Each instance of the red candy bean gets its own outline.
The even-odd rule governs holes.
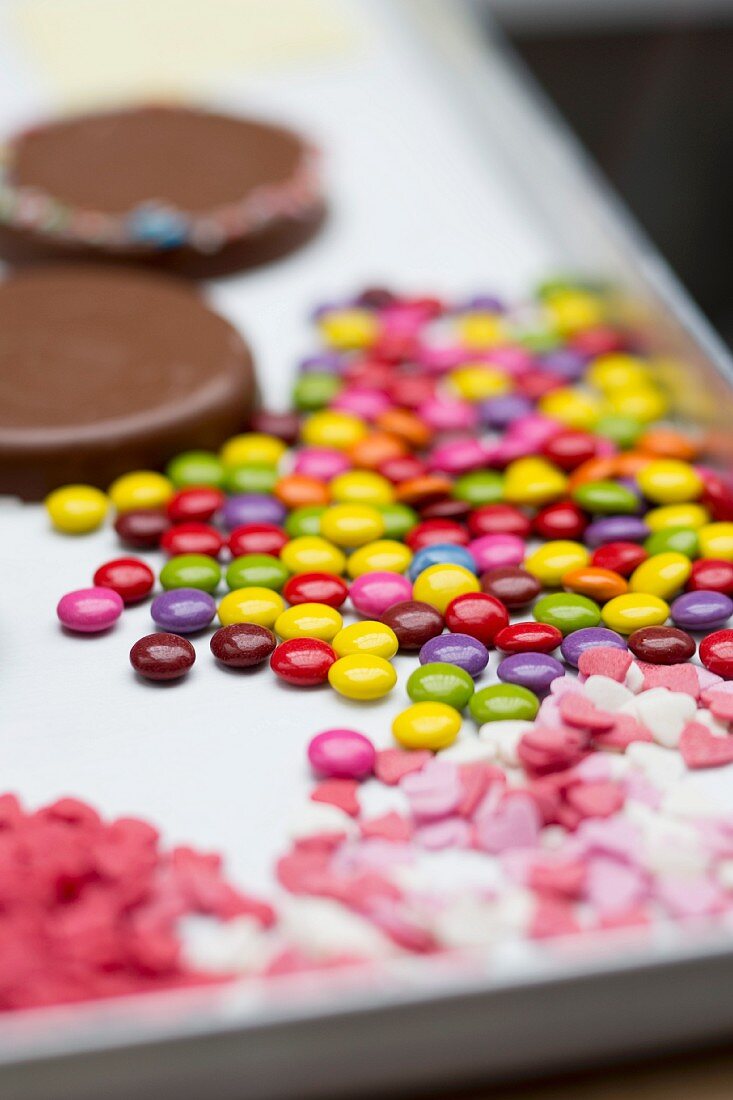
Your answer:
[[[468,527],[472,536],[476,538],[488,534],[511,534],[524,538],[530,534],[531,526],[529,518],[517,508],[511,505],[503,504],[487,504],[474,509],[468,517]]]
[[[131,558],[122,558],[109,561],[100,566],[96,571],[93,578],[94,586],[113,589],[122,599],[125,604],[137,602],[147,596],[153,587],[155,579],[154,574],[147,564],[139,559]]]
[[[702,664],[711,672],[722,677],[727,680],[733,679],[733,629],[722,629],[712,633],[702,640],[699,647],[699,654]]]
[[[533,524],[534,532],[549,540],[580,539],[589,521],[584,512],[573,501],[561,501],[547,505],[541,509],[534,518]]]
[[[233,557],[237,557],[252,553],[267,554],[278,556],[289,538],[283,529],[273,524],[261,523],[252,523],[235,527],[231,532],[227,540],[227,545]]]
[[[409,548],[414,552],[431,545],[449,543],[464,546],[468,545],[469,535],[465,528],[453,520],[437,518],[420,521],[406,536],[405,541]]]
[[[287,581],[283,589],[283,595],[289,604],[317,603],[324,604],[334,608],[340,608],[348,596],[348,586],[344,580],[334,575],[314,572],[295,575]]]
[[[487,646],[491,645],[499,631],[508,625],[509,618],[506,606],[493,596],[485,593],[467,593],[456,597],[450,602],[446,610],[445,619],[449,630],[455,633],[463,633],[475,638]]]
[[[629,577],[639,565],[648,558],[648,552],[641,546],[632,542],[619,541],[608,543],[599,547],[593,552],[590,562],[592,566],[610,570],[619,574],[624,577]]]
[[[729,595],[733,595],[733,562],[716,559],[699,559],[693,563],[691,574],[686,586],[688,590],[694,591],[699,590],[710,590],[720,592]]]
[[[497,648],[508,653],[525,653],[530,652],[549,653],[555,649],[561,644],[563,637],[561,632],[557,627],[547,624],[529,621],[518,623],[504,627],[495,636],[494,643]]]
[[[154,510],[134,510],[120,514],[115,520],[114,528],[123,545],[136,549],[153,549],[158,547],[162,536],[170,526],[170,522],[164,513]]]
[[[597,452],[597,439],[588,433],[574,430],[561,431],[546,442],[542,449],[543,456],[563,470],[570,471],[595,456]]]
[[[220,663],[231,668],[250,668],[261,664],[271,656],[277,644],[275,636],[270,630],[262,626],[250,623],[234,623],[216,630],[210,641],[211,652]]]
[[[130,651],[130,663],[137,673],[147,679],[155,681],[167,681],[181,678],[188,672],[195,662],[195,651],[193,645],[186,639],[173,633],[161,632],[148,635],[138,640]]]
[[[187,522],[173,526],[165,532],[160,541],[161,549],[172,556],[187,554],[202,554],[217,559],[224,545],[224,538],[218,530],[209,524],[197,522]]]
[[[293,685],[302,687],[319,685],[327,681],[329,669],[336,660],[336,655],[332,647],[325,642],[314,638],[294,638],[283,642],[273,651],[269,664],[278,677]]]
[[[222,492],[214,488],[201,486],[185,488],[175,493],[168,503],[166,509],[169,519],[174,523],[194,522],[207,523],[219,510],[222,506],[225,498]]]

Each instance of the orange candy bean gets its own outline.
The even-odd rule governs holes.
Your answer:
[[[302,474],[289,474],[279,479],[274,488],[274,494],[287,508],[292,509],[316,505],[327,505],[330,500],[330,494],[327,486],[321,481],[314,477]]]
[[[628,584],[625,578],[614,571],[605,568],[588,566],[570,570],[562,576],[562,583],[564,587],[574,593],[586,596],[600,603],[604,603],[618,596],[625,594],[628,590]]]

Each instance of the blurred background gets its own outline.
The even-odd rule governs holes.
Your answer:
[[[729,282],[733,261],[733,102],[733,0],[483,0],[484,18],[497,20],[525,63],[729,345],[733,344],[733,300]]]

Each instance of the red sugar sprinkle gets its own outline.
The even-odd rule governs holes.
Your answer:
[[[688,768],[696,769],[722,766],[733,762],[733,737],[719,737],[714,735],[706,725],[694,721],[688,723],[684,728],[680,737],[679,750]]]
[[[698,677],[695,668],[692,664],[660,665],[639,661],[637,663],[644,676],[643,687],[644,691],[659,687],[666,688],[671,691],[688,694],[697,700],[700,695],[700,689]]]
[[[35,812],[25,812],[12,794],[0,797],[0,1010],[69,1002],[208,982],[216,979],[188,967],[182,958],[177,921],[189,912],[206,913],[224,920],[245,913],[267,926],[275,920],[272,908],[235,890],[223,877],[220,857],[181,847],[167,853],[160,851],[157,831],[146,822],[131,818],[105,823],[93,808],[78,799],[63,798]]]
[[[310,796],[311,800],[336,806],[351,816],[357,817],[360,809],[357,794],[359,784],[355,780],[347,779],[332,778],[320,782],[313,790]]]
[[[597,675],[603,675],[623,683],[629,668],[632,663],[632,656],[628,651],[611,646],[599,646],[589,648],[582,652],[578,661],[579,672],[586,676]]]
[[[374,771],[377,779],[384,784],[391,786],[397,785],[404,776],[420,770],[434,757],[430,751],[406,751],[398,749],[386,749],[377,752]]]

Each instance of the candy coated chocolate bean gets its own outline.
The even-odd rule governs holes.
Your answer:
[[[452,520],[437,518],[436,519],[424,520],[413,527],[405,537],[405,542],[414,553],[430,545],[452,543],[461,546],[468,546],[469,536],[466,528]]]
[[[533,614],[536,620],[555,626],[565,635],[582,628],[595,627],[600,623],[601,610],[594,601],[584,596],[568,593],[557,593],[544,596],[534,605]]]
[[[318,774],[334,778],[365,779],[372,773],[376,758],[376,753],[373,745],[367,737],[356,731],[348,729],[330,729],[314,736],[308,747],[308,757],[312,767]]]
[[[489,504],[478,507],[471,512],[468,518],[468,527],[471,534],[475,539],[487,534],[512,534],[524,539],[528,536],[531,528],[530,520],[520,509],[511,505],[501,504]]]
[[[160,572],[160,581],[163,588],[167,590],[172,590],[180,588],[189,588],[199,589],[204,592],[213,593],[221,580],[221,568],[214,559],[206,555],[191,553],[177,556],[169,560]]]
[[[194,522],[207,523],[221,508],[225,499],[224,494],[217,488],[202,485],[181,489],[167,502],[166,511],[169,519],[174,523]]]
[[[477,639],[487,647],[493,643],[496,634],[508,624],[509,618],[505,605],[494,596],[480,592],[463,594],[453,599],[446,609],[445,616],[446,625],[450,631],[469,635]]]
[[[633,542],[627,541],[617,541],[608,543],[597,548],[591,556],[590,563],[592,567],[603,568],[619,574],[623,577],[628,578],[640,564],[644,562],[649,556],[645,548]]]
[[[154,584],[154,574],[147,564],[139,559],[131,558],[120,558],[105,563],[96,570],[93,578],[95,586],[112,589],[120,596],[125,604],[137,602],[149,594]]]
[[[161,535],[160,548],[172,556],[179,556],[192,554],[208,556],[214,558],[218,557],[224,545],[224,538],[216,528],[208,524],[195,521],[176,524]]]
[[[392,730],[395,740],[405,749],[438,751],[452,744],[458,735],[462,721],[460,713],[453,707],[440,702],[416,702],[396,716],[392,724]]]
[[[700,643],[699,650],[700,659],[705,668],[727,680],[733,679],[733,629],[724,629],[711,633]]]
[[[188,640],[172,633],[161,632],[147,635],[136,642],[130,651],[130,661],[134,670],[144,678],[155,681],[167,681],[179,679],[185,675],[194,664],[196,656],[194,648]]]
[[[227,667],[234,668],[248,668],[256,666],[267,660],[275,649],[276,641],[274,634],[269,629],[255,624],[245,623],[235,623],[217,630],[212,637],[210,643],[211,652],[218,661]]]
[[[420,650],[419,658],[421,665],[436,662],[452,664],[464,670],[472,676],[477,676],[486,668],[489,658],[488,648],[469,634],[447,633],[434,638],[426,642]]]
[[[587,596],[601,603],[605,602],[619,595],[625,594],[629,587],[626,579],[614,571],[592,566],[571,570],[564,574],[561,579],[564,588],[576,593]]]
[[[381,620],[395,632],[401,648],[407,650],[419,650],[426,642],[442,633],[445,623],[442,615],[435,607],[422,601],[410,600],[403,600],[389,607],[381,616]]]
[[[64,627],[77,633],[97,633],[108,629],[119,619],[124,607],[123,600],[117,592],[108,587],[97,586],[73,591],[63,596],[57,606],[57,617]]]
[[[257,586],[268,588],[278,591],[282,589],[289,576],[288,570],[276,556],[256,553],[244,555],[233,560],[228,567],[226,573],[226,582],[230,589]]]
[[[693,563],[691,575],[687,583],[688,590],[697,590],[701,589],[718,591],[728,595],[733,595],[733,562],[717,559],[707,559],[703,558]]]
[[[676,598],[671,605],[670,610],[671,617],[676,626],[686,630],[705,631],[720,628],[733,613],[733,599],[719,591],[698,589],[684,594]]]
[[[696,647],[693,638],[686,632],[675,627],[659,626],[648,626],[635,631],[628,637],[628,647],[639,660],[655,664],[666,665],[679,664],[693,658]]]
[[[650,529],[644,520],[637,516],[631,515],[607,516],[590,524],[584,532],[584,539],[588,546],[595,548],[609,543],[622,542],[642,542],[650,535]]]
[[[532,525],[535,532],[544,538],[554,540],[575,540],[580,538],[588,525],[588,519],[580,507],[574,501],[558,501],[539,510],[533,521]]]
[[[466,706],[474,692],[474,684],[471,675],[462,668],[450,663],[440,662],[432,662],[423,665],[412,672],[406,684],[407,694],[413,702],[440,702],[461,710]]]
[[[168,530],[170,523],[166,515],[162,511],[142,509],[122,513],[115,520],[114,527],[120,541],[126,546],[136,549],[153,549],[158,547],[163,534]]]
[[[252,553],[270,554],[275,556],[279,555],[282,549],[289,540],[288,536],[282,528],[271,524],[256,524],[244,524],[236,528],[231,532],[227,540],[227,545],[233,558]]]
[[[335,662],[337,657],[332,647],[326,642],[316,638],[300,638],[285,640],[271,653],[270,666],[278,677],[293,685],[307,687],[326,683],[330,669]]]
[[[505,658],[498,664],[497,675],[500,680],[527,688],[537,694],[542,694],[548,690],[552,681],[565,674],[565,669],[561,662],[547,654],[537,653],[516,653]]]
[[[507,653],[548,653],[557,648],[563,642],[563,635],[557,627],[549,624],[528,621],[506,626],[495,635],[494,642],[497,648]]]
[[[186,634],[202,630],[210,624],[216,613],[216,602],[210,594],[195,588],[177,588],[158,595],[151,604],[151,616],[156,625],[167,631]]]
[[[577,668],[581,654],[590,648],[601,646],[606,647],[610,646],[624,650],[628,648],[626,640],[618,633],[605,627],[589,627],[579,629],[567,635],[563,640],[560,648],[563,659],[572,666]]]
[[[541,583],[537,578],[521,567],[517,566],[509,566],[490,570],[481,575],[480,580],[482,591],[493,596],[510,609],[525,607],[541,593]]]
[[[325,573],[304,573],[293,576],[287,581],[283,589],[283,596],[290,605],[312,603],[324,604],[336,609],[342,606],[349,593],[348,585],[338,576]]]
[[[387,694],[396,684],[396,674],[394,668],[386,659],[369,654],[350,654],[337,660],[329,669],[328,680],[334,690],[348,698],[363,701],[375,700]]]
[[[535,694],[523,687],[511,684],[498,684],[484,688],[474,694],[469,703],[470,714],[480,726],[488,722],[510,720],[531,721],[536,717],[539,707],[539,700]]]

